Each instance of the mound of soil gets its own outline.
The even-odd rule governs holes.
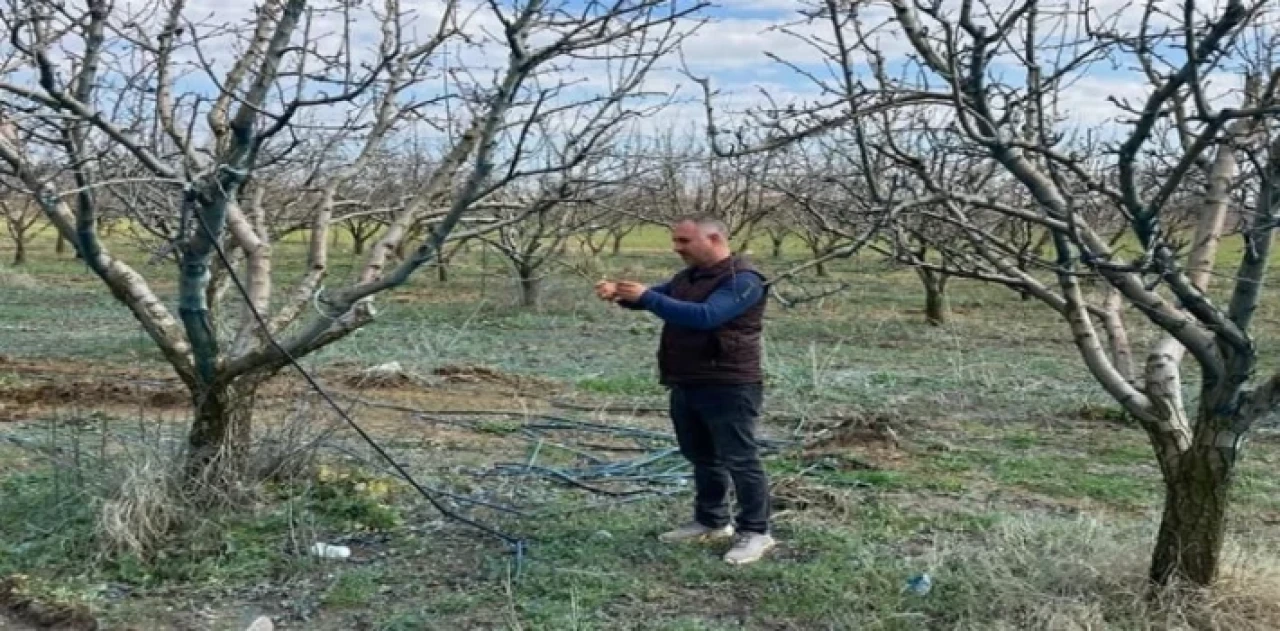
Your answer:
[[[141,403],[154,407],[176,407],[190,404],[189,394],[179,386],[164,383],[148,382],[130,382],[125,378],[111,378],[107,380],[90,380],[86,379],[50,381],[43,383],[31,383],[0,387],[0,401],[26,406],[42,404],[63,405],[74,403],[113,403],[130,404]]]
[[[21,622],[32,625],[39,629],[56,629],[60,631],[97,631],[99,624],[86,606],[81,604],[44,601],[31,595],[26,588],[25,577],[15,575],[0,580],[0,614],[5,614]]]
[[[447,382],[497,385],[519,389],[534,388],[550,388],[553,384],[549,381],[532,377],[512,375],[487,366],[477,365],[445,365],[437,368],[433,371],[434,375],[445,378]]]
[[[190,397],[184,386],[176,379],[134,370],[121,370],[117,367],[76,361],[23,359],[0,356],[0,369],[17,379],[0,381],[0,420],[11,420],[18,417],[20,412],[36,406],[57,406],[76,404],[85,406],[118,404],[131,405],[144,405],[155,408],[180,407],[190,405]]]
[[[802,459],[807,462],[823,461],[843,469],[892,469],[906,456],[901,440],[894,426],[900,420],[881,417],[868,417],[859,416],[844,421],[827,431],[819,438],[807,444],[802,453]]]
[[[398,361],[362,369],[341,368],[341,380],[344,385],[356,388],[380,388],[384,389],[403,388],[423,385],[423,380],[419,377],[404,370]]]

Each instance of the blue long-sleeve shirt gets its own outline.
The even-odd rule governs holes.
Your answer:
[[[763,298],[765,290],[762,279],[757,273],[744,272],[728,276],[703,302],[692,302],[675,299],[669,295],[670,282],[648,288],[636,303],[618,301],[620,305],[627,308],[648,310],[667,323],[697,330],[713,330],[741,315]]]

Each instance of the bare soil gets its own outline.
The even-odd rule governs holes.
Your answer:
[[[65,631],[96,631],[99,627],[98,623],[85,605],[53,602],[30,595],[25,588],[24,580],[20,577],[13,576],[0,579],[0,629],[13,629],[21,631],[28,629],[43,629]]]

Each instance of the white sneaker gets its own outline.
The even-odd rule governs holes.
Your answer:
[[[770,550],[777,545],[774,538],[768,534],[743,532],[736,535],[732,548],[724,555],[724,561],[732,565],[742,565],[758,561]]]
[[[692,542],[703,543],[732,538],[735,529],[731,524],[720,528],[710,528],[695,521],[659,535],[659,540],[664,543],[688,543]]]

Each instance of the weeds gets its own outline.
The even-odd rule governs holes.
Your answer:
[[[538,414],[428,427],[422,418],[382,415],[376,435],[425,483],[453,494],[444,496],[530,538],[520,573],[500,551],[438,523],[398,483],[370,472],[334,417],[306,397],[267,400],[237,494],[196,506],[170,469],[183,444],[183,422],[149,421],[98,394],[58,404],[111,410],[77,424],[2,424],[0,456],[10,470],[0,480],[0,575],[28,573],[24,596],[81,603],[140,628],[180,627],[195,610],[261,608],[291,628],[728,629],[732,628],[877,629],[1279,629],[1276,539],[1275,445],[1252,444],[1237,488],[1232,561],[1209,593],[1172,588],[1148,599],[1144,583],[1160,482],[1142,432],[1089,380],[1061,328],[1040,307],[983,287],[955,284],[953,329],[928,328],[916,312],[915,278],[833,266],[832,273],[854,286],[849,296],[791,310],[771,309],[767,329],[768,435],[802,438],[854,413],[912,420],[891,425],[903,446],[889,458],[885,438],[861,432],[813,458],[789,452],[771,460],[781,547],[762,564],[729,569],[714,548],[660,546],[653,534],[688,517],[689,494],[622,503],[534,476],[495,476],[494,462],[575,472],[631,459],[653,448],[653,434],[606,440],[596,432],[560,427],[538,449],[525,429]],[[653,378],[657,326],[651,318],[595,302],[584,280],[547,285],[546,307],[534,313],[506,307],[507,284],[484,281],[460,259],[448,286],[414,286],[372,326],[310,361],[340,359],[368,366],[399,360],[407,372],[432,379],[391,379],[362,397],[419,407],[435,393],[487,397],[476,405],[510,409],[516,388],[542,393],[573,385],[585,405],[614,398],[661,410],[663,391]],[[151,344],[109,298],[66,283],[73,266],[32,266],[35,289],[15,286],[0,303],[1,353],[22,357],[93,357],[156,366]],[[601,408],[595,422],[615,430],[622,424],[669,435],[666,416],[612,417]],[[647,256],[618,259],[646,279],[664,276],[670,262]],[[351,545],[352,561],[320,561],[307,553],[315,541]],[[906,579],[927,570],[936,582],[927,597],[903,592]],[[536,503],[543,512],[504,512],[465,502]],[[604,464],[582,455],[587,443],[615,448]],[[4,387],[30,385],[28,371],[6,370]],[[50,296],[80,305],[75,314],[49,308]],[[42,418],[25,408],[4,410],[15,419]],[[340,382],[344,388],[368,388],[370,381]]]

